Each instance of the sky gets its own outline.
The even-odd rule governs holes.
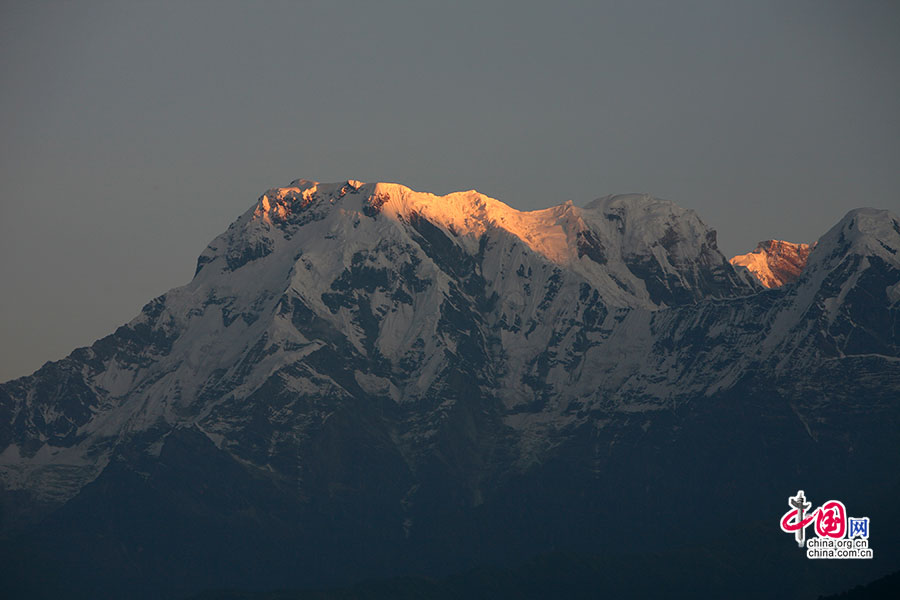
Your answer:
[[[134,317],[148,300],[189,281],[202,248],[268,189],[297,179],[391,181],[438,194],[472,188],[526,211],[572,200],[578,206],[610,193],[647,192],[695,210],[716,231],[725,256],[748,252],[762,239],[813,242],[854,206],[900,209],[900,7],[889,1],[802,1],[444,2],[53,2],[5,0],[0,5],[0,381],[24,375],[108,333]]]

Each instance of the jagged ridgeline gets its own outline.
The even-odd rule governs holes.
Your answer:
[[[735,256],[730,261],[733,265],[747,268],[759,281],[763,286],[769,288],[778,287],[794,281],[801,275],[806,266],[812,247],[808,244],[790,242],[778,240],[768,240],[759,243],[754,251],[747,254]]]
[[[871,517],[873,530],[900,532],[897,510],[884,491],[900,482],[900,224],[894,214],[874,209],[853,210],[813,246],[793,282],[768,290],[746,269],[735,269],[717,248],[715,234],[691,211],[646,195],[608,196],[580,208],[571,203],[525,213],[471,190],[439,197],[391,184],[297,182],[270,190],[202,252],[193,281],[150,302],[130,324],[32,375],[0,385],[0,480],[4,558],[14,567],[9,587],[24,594],[91,596],[109,590],[135,597],[174,597],[212,587],[274,588],[338,584],[404,574],[443,575],[475,565],[522,561],[544,552],[675,552],[710,539],[717,549],[755,539],[761,555],[772,545],[789,544],[777,527],[787,496],[802,488],[810,495],[838,497]],[[784,580],[791,558],[743,576],[776,580],[786,596],[799,590],[836,591],[862,581],[867,567]],[[888,542],[879,546],[873,543],[884,569],[900,560]],[[729,538],[730,529],[759,525],[772,535]]]

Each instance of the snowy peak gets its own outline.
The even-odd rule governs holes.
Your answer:
[[[472,190],[452,193],[442,196],[415,191],[403,185],[383,182],[366,184],[356,180],[326,184],[300,179],[286,187],[270,189],[259,199],[249,218],[242,224],[245,230],[253,230],[258,222],[264,223],[266,231],[275,226],[292,236],[298,226],[326,218],[326,214],[335,209],[340,216],[355,219],[363,216],[375,219],[379,215],[396,222],[408,224],[414,220],[424,219],[438,227],[472,253],[477,252],[480,238],[487,232],[503,230],[522,241],[535,252],[554,263],[566,264],[577,258],[574,235],[580,226],[571,203],[536,211],[519,211],[499,201]]]
[[[805,269],[810,252],[815,245],[776,240],[767,240],[758,243],[757,247],[750,253],[735,256],[729,260],[733,266],[745,267],[765,288],[776,288],[795,281]]]
[[[416,218],[423,218],[440,227],[455,237],[476,240],[489,231],[507,233],[517,238],[535,252],[551,262],[566,265],[577,259],[578,255],[575,246],[577,231],[584,228],[571,203],[534,211],[519,211],[502,202],[472,190],[452,193],[444,196],[415,192],[406,187],[395,184],[379,183],[375,185],[370,205],[376,207],[387,216],[406,222]]]
[[[348,180],[342,183],[321,184],[317,182],[304,179],[294,180],[288,187],[272,188],[261,196],[253,213],[254,217],[270,223],[274,221],[289,222],[291,216],[302,211],[314,204],[325,203],[332,204],[348,193],[357,193],[365,184],[356,180]]]
[[[706,253],[718,254],[715,231],[702,222],[694,211],[683,208],[672,202],[645,194],[625,194],[607,196],[593,201],[585,207],[585,213],[591,217],[594,223],[604,223],[609,234],[617,238],[622,256],[654,256],[663,257],[674,265],[691,263]]]
[[[278,227],[290,238],[305,224],[339,215],[340,219],[354,221],[353,237],[359,238],[358,224],[363,217],[386,219],[402,226],[427,221],[470,256],[480,254],[486,233],[490,239],[504,238],[522,243],[543,260],[574,271],[591,281],[605,281],[610,295],[636,296],[639,304],[670,305],[696,301],[705,296],[723,297],[753,293],[755,284],[751,279],[735,272],[716,247],[716,234],[693,213],[668,201],[641,194],[602,197],[581,209],[569,202],[541,210],[521,211],[473,190],[438,196],[393,183],[364,184],[354,180],[329,184],[297,179],[289,187],[272,189],[262,196],[244,225],[245,235],[230,241],[230,266],[264,255],[275,243],[271,230]]]
[[[542,210],[521,211],[474,190],[456,192],[441,196],[416,191],[396,183],[365,184],[355,180],[326,184],[300,179],[287,187],[270,189],[259,200],[252,217],[270,223],[293,224],[307,220],[298,216],[306,211],[339,205],[341,210],[349,212],[361,211],[370,218],[380,214],[401,222],[409,222],[410,218],[424,218],[457,238],[470,237],[476,239],[491,230],[502,230],[525,242],[533,251],[558,264],[569,264],[585,254],[578,247],[585,230],[592,229],[594,235],[613,239],[621,255],[649,255],[659,244],[672,251],[676,246],[685,251],[685,258],[695,250],[697,240],[715,249],[715,234],[694,213],[668,201],[641,194],[617,195],[599,199],[582,208],[575,207],[571,201]]]
[[[831,229],[821,237],[809,259],[809,268],[829,267],[851,256],[880,259],[895,266],[900,266],[900,218],[888,210],[869,208],[859,208],[850,211]]]
[[[683,208],[672,202],[645,194],[609,195],[593,201],[583,209],[584,218],[611,243],[615,251],[632,272],[645,281],[653,301],[667,305],[695,302],[704,297],[727,297],[752,293],[758,289],[753,279],[735,271],[718,249],[715,231],[710,228],[691,210]]]
[[[850,211],[817,242],[811,245],[778,240],[761,241],[752,252],[732,257],[729,262],[736,267],[745,267],[765,288],[776,288],[795,281],[807,272],[831,270],[844,261],[871,257],[898,266],[900,259],[900,219],[890,211],[870,208],[858,208]]]

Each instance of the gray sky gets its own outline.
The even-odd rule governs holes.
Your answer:
[[[579,205],[609,193],[648,192],[696,210],[719,234],[720,247],[728,255],[748,251],[762,238],[814,241],[853,206],[900,207],[900,9],[895,1],[714,2],[155,2],[0,2],[0,381],[26,374],[130,320],[147,300],[190,280],[199,251],[268,188],[296,179],[394,181],[435,193],[474,188],[523,210],[572,201]]]

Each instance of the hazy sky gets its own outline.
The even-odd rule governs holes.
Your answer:
[[[190,280],[199,251],[268,188],[296,179],[394,181],[435,194],[473,188],[525,210],[572,200],[579,205],[609,193],[648,192],[694,209],[716,230],[725,255],[748,251],[762,238],[814,241],[853,206],[900,207],[900,9],[897,2],[763,2],[368,2],[29,2],[0,2],[0,381],[25,374],[132,319],[147,300]]]

